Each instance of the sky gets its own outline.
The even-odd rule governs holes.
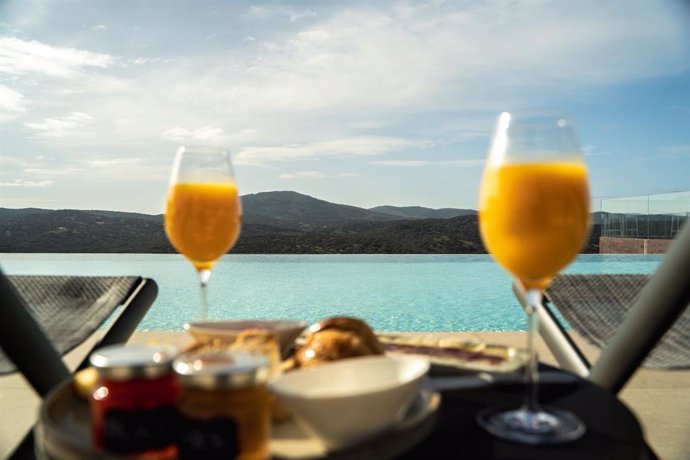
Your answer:
[[[329,201],[369,208],[380,205],[474,208],[495,117],[502,111],[549,107],[573,115],[589,172],[595,209],[601,198],[690,190],[690,6],[683,0],[551,1],[547,0],[290,2],[134,0],[0,0],[0,208],[103,209],[161,214],[174,154],[180,144],[222,145],[231,152],[241,194],[288,189]]]

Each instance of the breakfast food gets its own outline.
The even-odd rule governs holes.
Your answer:
[[[282,373],[282,365],[280,355],[280,349],[277,337],[273,332],[261,329],[248,329],[241,332],[233,342],[227,342],[220,339],[214,339],[207,342],[196,342],[185,351],[189,352],[236,351],[241,351],[256,355],[264,356],[268,359],[269,376],[273,377]]]
[[[327,362],[354,357],[384,354],[384,348],[368,325],[363,321],[355,318],[345,317],[332,317],[324,320],[309,328],[304,344],[295,351],[293,358],[295,366],[300,368],[315,366]]]
[[[91,397],[98,384],[98,371],[93,367],[89,367],[80,371],[79,371],[74,375],[73,386],[77,394],[82,398],[87,399]]]
[[[291,367],[291,360],[284,364],[281,360],[279,343],[275,333],[262,329],[248,329],[241,332],[234,341],[230,342],[219,339],[215,339],[205,342],[197,342],[186,350],[187,353],[194,352],[245,352],[254,355],[264,356],[268,362],[268,377],[273,378],[283,373],[287,368]],[[271,412],[272,420],[277,423],[282,422],[289,418],[289,412],[274,395],[269,395],[269,400]]]

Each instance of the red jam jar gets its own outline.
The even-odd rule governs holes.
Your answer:
[[[179,392],[177,381],[172,372],[172,362],[176,354],[175,348],[163,346],[127,346],[117,345],[102,348],[91,355],[90,362],[98,370],[99,382],[90,402],[93,425],[93,436],[95,445],[107,451],[124,455],[135,455],[139,457],[163,459],[176,458],[177,450],[175,444],[176,416],[176,405]]]

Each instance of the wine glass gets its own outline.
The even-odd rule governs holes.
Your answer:
[[[207,287],[212,267],[235,243],[240,233],[242,212],[238,189],[233,173],[229,153],[225,150],[213,147],[189,147],[181,146],[177,150],[170,181],[165,214],[165,230],[169,240],[176,250],[190,260],[196,269],[200,283],[201,301],[200,320],[206,320],[208,316]]]
[[[498,118],[482,180],[479,203],[479,220],[481,236],[488,250],[496,261],[522,284],[526,291],[528,322],[528,331],[525,402],[521,407],[510,410],[488,408],[478,414],[478,423],[497,437],[527,444],[557,444],[577,439],[583,435],[586,427],[574,414],[556,408],[539,405],[537,395],[538,369],[533,346],[534,336],[538,328],[536,309],[541,308],[543,293],[553,277],[576,257],[583,247],[588,235],[590,219],[590,202],[587,172],[575,133],[573,122],[568,116],[551,112],[513,113],[504,112]]]

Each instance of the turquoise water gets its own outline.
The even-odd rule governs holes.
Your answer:
[[[510,278],[486,255],[227,255],[214,268],[209,287],[210,318],[217,319],[289,318],[305,320],[310,323],[331,315],[351,315],[363,318],[378,330],[436,331],[525,330],[525,316],[512,294]],[[141,275],[155,279],[159,286],[158,298],[140,325],[140,329],[175,330],[198,315],[198,287],[195,274],[189,263],[178,255],[122,254],[0,254],[0,265],[7,274],[103,275]],[[652,273],[660,263],[662,256],[642,255],[582,255],[565,271],[569,273]]]

